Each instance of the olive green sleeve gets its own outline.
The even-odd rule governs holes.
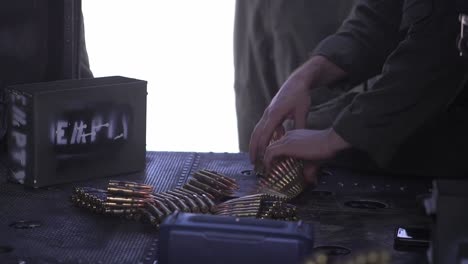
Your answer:
[[[404,141],[424,124],[445,111],[461,90],[464,76],[467,69],[463,63],[454,44],[458,31],[457,15],[452,5],[448,4],[451,0],[426,1],[432,5],[426,16],[421,16],[421,10],[413,10],[409,8],[402,14],[409,20],[410,26],[404,38],[385,60],[380,77],[368,91],[356,96],[352,103],[337,117],[333,126],[337,133],[356,148],[366,151],[379,165],[384,166],[390,161]],[[357,54],[351,52],[354,61],[359,61],[359,56],[365,57],[365,52]],[[407,1],[404,6],[412,7],[413,2],[426,3],[425,0]],[[353,68],[362,66],[358,62]],[[373,48],[369,43],[368,49]],[[350,69],[353,74],[357,71]]]
[[[362,82],[379,73],[386,58],[398,43],[400,36],[399,32],[401,19],[402,0],[363,0],[358,2],[351,14],[336,33],[323,40],[314,51],[312,55],[321,55],[327,58],[346,72],[348,73],[349,81],[354,84]]]

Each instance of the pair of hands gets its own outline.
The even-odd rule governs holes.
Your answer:
[[[251,162],[255,164],[262,162],[266,173],[268,173],[275,160],[283,156],[292,157],[305,160],[303,173],[306,181],[312,183],[316,183],[317,177],[321,163],[335,156],[338,152],[351,146],[345,141],[331,128],[324,130],[313,130],[305,129],[307,117],[310,105],[310,95],[309,90],[315,85],[323,83],[320,79],[313,78],[316,74],[315,70],[320,69],[320,61],[315,65],[313,60],[309,65],[305,64],[294,73],[290,77],[283,85],[266,110],[252,133],[249,150]],[[283,122],[288,119],[294,120],[294,129],[285,133],[282,126]],[[282,138],[268,146],[270,140],[274,132],[284,134]]]

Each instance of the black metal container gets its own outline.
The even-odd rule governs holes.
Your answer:
[[[11,86],[7,88],[6,93],[9,112],[8,117],[9,128],[7,134],[9,164],[13,180],[34,187],[38,187],[93,178],[134,172],[143,170],[145,166],[146,124],[146,110],[147,82],[139,80],[116,76],[112,77],[59,81]]]

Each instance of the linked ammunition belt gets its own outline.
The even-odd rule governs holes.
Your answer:
[[[306,185],[303,175],[303,161],[289,157],[277,159],[268,174],[264,173],[262,164],[257,164],[256,169],[256,173],[259,177],[259,181],[258,183],[259,187],[257,191],[259,193],[268,193],[283,197],[287,199],[293,198],[299,195],[305,189]],[[275,132],[270,141],[270,145],[281,138],[279,134]]]
[[[240,188],[235,180],[219,173],[207,170],[202,170],[195,173],[181,188],[177,188],[164,192],[155,193],[153,186],[132,182],[110,180],[106,190],[87,187],[75,187],[71,199],[76,206],[84,208],[96,213],[125,217],[129,219],[141,220],[157,227],[166,216],[176,211],[196,213],[208,213],[226,216],[249,217],[289,220],[296,220],[296,207],[287,203],[288,198],[283,194],[276,195],[269,193],[261,193],[235,198],[235,191]]]
[[[235,197],[235,192],[239,189],[239,185],[234,179],[210,170],[202,170],[197,172],[180,188],[176,188],[170,191],[155,193],[153,186],[134,182],[118,181],[110,180],[106,190],[97,189],[88,187],[79,187],[74,190],[71,199],[76,206],[86,208],[94,212],[103,214],[123,216],[130,219],[142,220],[157,227],[167,215],[177,211],[196,213],[208,213],[225,216],[252,217],[285,220],[296,220],[296,206],[286,203],[301,193],[305,187],[302,171],[303,167],[301,161],[291,158],[283,158],[275,163],[270,173],[263,175],[259,173],[258,186],[255,194],[239,197]],[[278,139],[278,135],[274,134],[272,142]]]
[[[351,264],[388,264],[392,263],[391,256],[389,252],[385,250],[381,250],[377,251],[372,251],[364,252],[344,258],[340,259],[340,261],[331,259],[328,258],[327,254],[321,252],[313,255],[306,259],[303,263],[310,264],[344,264],[342,263]],[[333,254],[328,253],[332,256]]]

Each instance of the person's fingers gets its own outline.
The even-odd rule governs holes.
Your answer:
[[[261,135],[262,131],[261,131],[263,126],[262,124],[263,120],[263,116],[262,119],[258,122],[253,131],[251,135],[249,147],[249,152],[250,160],[252,164],[256,164],[255,163],[257,159],[257,151],[259,136]]]
[[[285,131],[290,131],[294,129],[294,120],[292,119],[286,119],[283,123],[282,125]]]
[[[275,129],[274,133],[275,141],[276,141],[282,138],[285,134],[286,133],[284,127],[281,125],[280,125]]]
[[[279,156],[282,150],[282,149],[281,145],[278,145],[272,146],[271,145],[266,149],[264,158],[263,159],[263,166],[265,170],[266,173],[269,173],[270,170],[273,162],[276,157]]]
[[[307,111],[299,111],[301,110],[297,111],[296,112],[294,116],[294,128],[297,129],[303,129],[306,127],[306,123]]]
[[[286,139],[284,137],[274,142],[271,145],[266,148],[264,157],[263,161],[263,165],[265,169],[265,170],[268,174],[270,170],[276,159],[280,158],[282,156],[288,156],[292,154],[290,152],[291,146],[290,144],[285,144]]]
[[[266,140],[268,143],[274,131],[275,126],[272,125],[271,122],[276,120],[275,115],[277,115],[274,110],[273,112],[270,107],[266,109],[258,123],[256,125],[253,132],[252,131],[249,147],[249,152],[251,163],[254,164],[261,158],[266,147],[264,145]]]
[[[259,171],[265,173],[264,158],[265,153],[261,156],[257,154],[254,156],[255,160],[251,161],[254,165],[257,171]],[[280,125],[274,132],[273,138],[271,138],[275,141],[276,141],[282,137],[285,133],[285,132],[284,128]]]
[[[304,161],[304,165],[303,174],[305,180],[307,184],[317,185],[318,181],[318,177],[319,171],[320,166],[316,163],[315,163],[308,161]]]
[[[282,121],[282,117],[279,113],[275,113],[273,112],[268,115],[263,123],[263,128],[262,126],[261,132],[262,134],[258,136],[257,141],[256,149],[255,160],[261,159],[264,157],[265,151],[272,137],[274,132],[281,123]]]

